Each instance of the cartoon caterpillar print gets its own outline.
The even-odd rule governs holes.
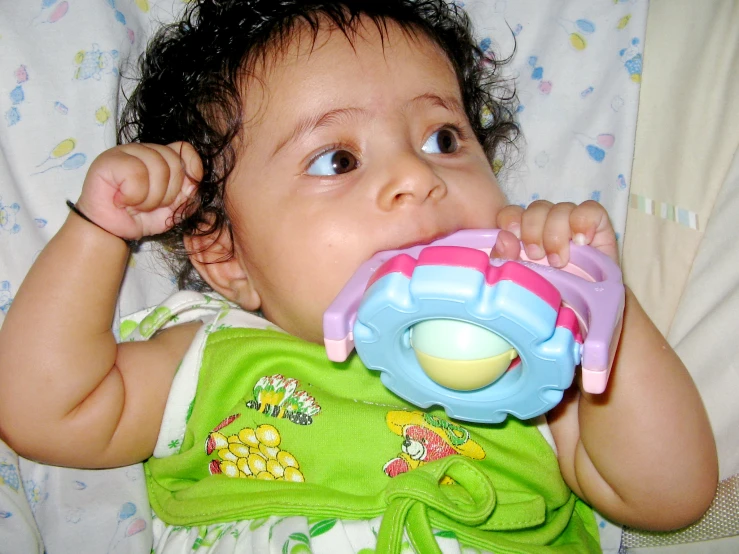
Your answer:
[[[254,399],[246,402],[246,407],[257,411],[271,417],[287,420],[300,425],[310,425],[313,421],[313,417],[322,410],[313,397],[303,390],[296,391],[299,382],[295,379],[276,374],[271,376],[265,376],[259,379],[255,385],[253,391]]]

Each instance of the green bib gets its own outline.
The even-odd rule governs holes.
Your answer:
[[[191,526],[275,516],[299,516],[350,519],[368,519],[383,515],[376,552],[397,551],[404,529],[421,552],[438,552],[432,529],[456,536],[463,544],[497,552],[600,552],[598,534],[592,513],[567,487],[560,474],[555,454],[535,426],[509,417],[503,424],[489,425],[449,421],[442,410],[422,410],[401,400],[382,385],[378,373],[366,369],[355,354],[344,364],[328,362],[324,348],[276,331],[226,327],[207,334],[195,396],[187,417],[184,438],[176,455],[147,460],[146,469],[150,501],[159,518],[169,524]]]

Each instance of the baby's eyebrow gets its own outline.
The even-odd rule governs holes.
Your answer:
[[[289,144],[294,143],[302,137],[311,133],[315,130],[342,120],[365,118],[369,117],[370,113],[367,109],[354,107],[332,109],[325,112],[311,115],[301,118],[296,125],[291,134],[278,143],[272,153],[271,158]],[[440,107],[464,117],[466,113],[462,103],[456,96],[449,94],[442,95],[429,92],[417,96],[406,102],[401,111],[405,112],[411,110],[420,104],[428,104]]]
[[[430,104],[441,107],[449,111],[458,113],[463,116],[466,114],[464,107],[460,99],[453,95],[446,94],[442,95],[434,93],[425,93],[411,99],[406,105],[406,108],[413,107],[418,104]]]
[[[282,148],[317,129],[331,124],[341,120],[354,119],[361,117],[367,117],[369,112],[362,108],[339,108],[301,118],[290,135],[284,139],[280,141],[274,150],[272,156],[276,155]]]

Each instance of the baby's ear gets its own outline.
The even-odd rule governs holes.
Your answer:
[[[188,251],[190,260],[196,270],[207,283],[217,292],[229,300],[236,303],[246,310],[255,311],[261,307],[261,299],[246,271],[242,265],[238,255],[233,246],[233,242],[230,234],[225,228],[211,234],[205,235],[185,235],[184,244]]]

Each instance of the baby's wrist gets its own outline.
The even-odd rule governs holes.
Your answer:
[[[106,232],[110,235],[119,239],[125,243],[129,249],[133,249],[137,247],[139,242],[138,240],[130,239],[126,239],[113,233],[90,218],[71,201],[67,199],[66,203],[67,207],[76,215],[83,220]]]

